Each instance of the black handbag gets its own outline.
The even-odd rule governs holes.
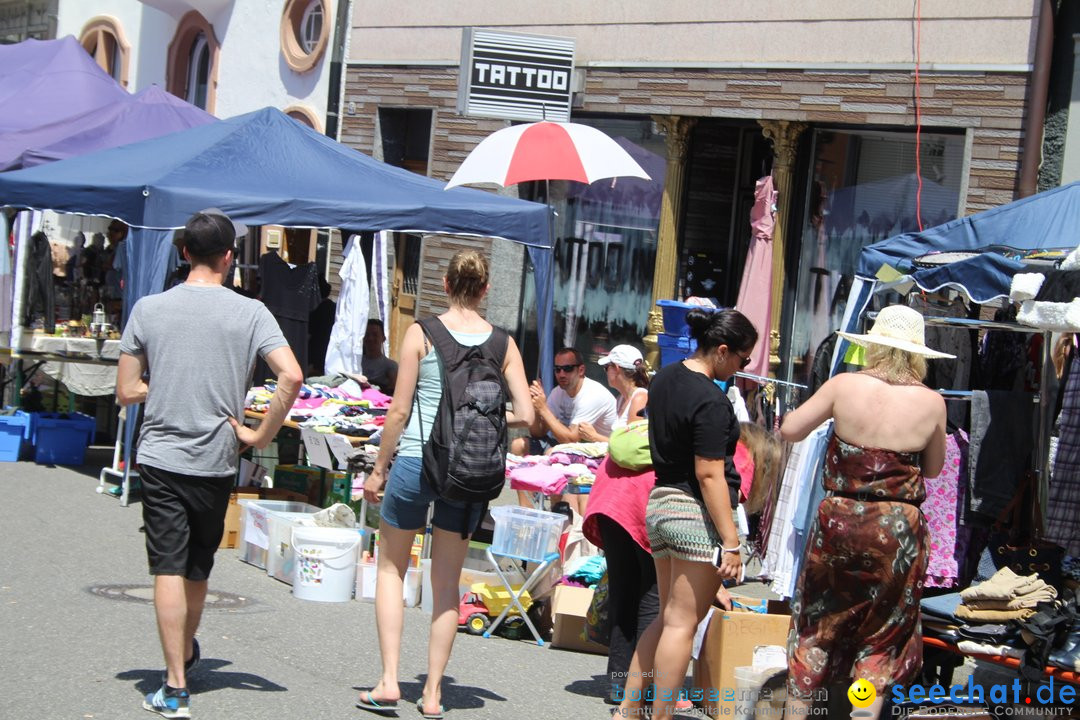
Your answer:
[[[1003,567],[1008,567],[1018,575],[1036,574],[1047,583],[1060,589],[1063,581],[1062,566],[1065,551],[1063,547],[1042,539],[1042,514],[1035,493],[1034,473],[1027,473],[1017,489],[1016,494],[1000,515],[992,528],[978,568],[979,575],[988,578]],[[1030,491],[1032,497],[1029,505],[1032,509],[1031,522],[1024,523],[1022,509],[1025,497]]]

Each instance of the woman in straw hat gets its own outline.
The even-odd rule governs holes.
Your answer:
[[[834,419],[834,433],[827,450],[823,480],[828,496],[820,503],[815,524],[807,540],[803,564],[792,603],[792,622],[788,643],[788,714],[791,718],[808,711],[811,698],[822,688],[862,677],[876,689],[877,699],[868,709],[874,718],[880,713],[884,691],[890,684],[907,682],[918,673],[922,659],[919,608],[929,548],[927,532],[919,507],[925,496],[923,477],[939,475],[944,463],[946,412],[942,397],[921,383],[926,373],[926,358],[953,357],[925,347],[923,317],[907,306],[896,305],[882,309],[868,334],[839,333],[842,337],[866,348],[867,364],[862,372],[837,375],[826,382],[809,400],[786,416],[780,431],[784,439],[798,442],[827,419]]]

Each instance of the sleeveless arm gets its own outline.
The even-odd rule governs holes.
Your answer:
[[[796,442],[806,438],[810,432],[834,414],[833,404],[836,397],[840,396],[837,386],[842,382],[843,375],[839,375],[832,378],[825,383],[805,402],[798,408],[787,413],[783,420],[780,433],[783,439],[792,442]]]
[[[507,412],[507,422],[510,427],[529,427],[534,421],[535,413],[531,400],[522,360],[520,353],[513,338],[508,337],[507,348],[502,368],[513,407],[512,411]]]

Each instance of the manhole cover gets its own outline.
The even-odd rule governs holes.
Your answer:
[[[107,584],[109,585],[92,585],[87,589],[91,594],[108,599],[147,604],[153,604],[153,587],[148,585]],[[210,589],[207,594],[205,605],[205,609],[235,609],[248,606],[254,603],[252,599],[229,593]]]

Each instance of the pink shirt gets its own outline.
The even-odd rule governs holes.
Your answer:
[[[596,518],[602,515],[608,517],[623,527],[636,543],[646,551],[650,550],[645,524],[645,513],[649,495],[655,483],[655,474],[652,469],[639,472],[629,471],[616,464],[608,456],[596,471],[596,478],[588,497],[582,531],[586,538],[599,547],[603,547]]]

